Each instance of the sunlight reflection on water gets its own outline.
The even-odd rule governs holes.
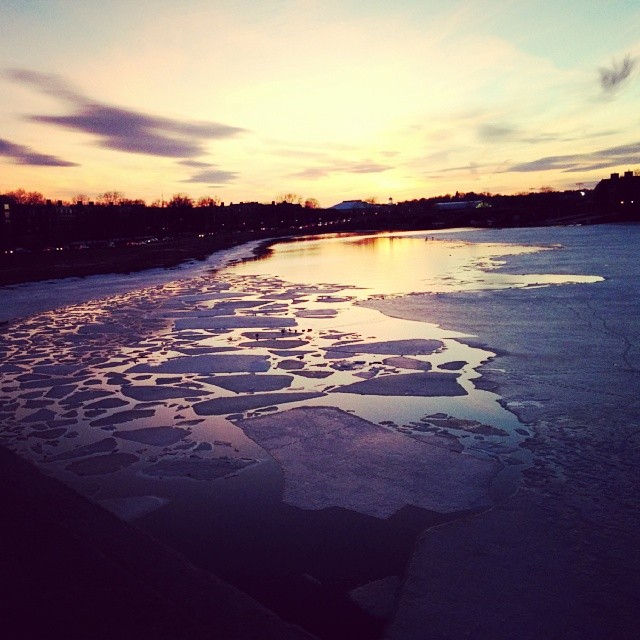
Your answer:
[[[376,297],[399,296],[410,293],[445,293],[488,289],[529,288],[574,283],[590,283],[604,280],[598,276],[555,274],[511,274],[500,271],[507,257],[561,249],[559,245],[538,246],[487,242],[466,242],[459,239],[445,239],[432,232],[406,232],[387,234],[318,237],[277,243],[265,259],[250,261],[228,268],[234,275],[276,277],[288,282],[306,285],[328,283],[349,286],[348,292],[355,300]],[[436,369],[447,362],[459,360],[464,362],[459,380],[467,395],[456,397],[391,397],[337,393],[306,401],[306,405],[337,406],[371,421],[402,429],[413,429],[426,415],[445,414],[460,420],[477,421],[503,431],[502,435],[480,436],[453,428],[446,430],[456,436],[466,452],[482,456],[511,458],[511,463],[527,463],[528,457],[519,444],[529,435],[515,415],[501,406],[499,395],[475,388],[473,380],[479,376],[475,369],[494,354],[464,344],[456,340],[461,334],[446,330],[425,320],[418,322],[389,317],[347,301],[334,306],[340,313],[331,323],[332,328],[357,333],[365,340],[440,339],[445,345],[443,352],[427,358]],[[306,320],[315,331],[327,325],[327,320]],[[516,479],[512,467],[503,479],[509,485]],[[339,373],[334,373],[331,380],[338,383]],[[373,357],[370,367],[377,363]]]
[[[277,243],[266,258],[237,265],[232,269],[239,274],[276,275],[286,281],[297,283],[313,283],[322,282],[341,283],[369,290],[367,294],[384,295],[423,292],[439,293],[470,290],[540,286],[555,284],[596,282],[603,279],[597,276],[545,274],[506,274],[499,271],[504,257],[557,249],[558,247],[547,247],[475,242],[471,243],[458,240],[440,239],[432,232],[405,232],[403,233],[344,236],[328,236]]]
[[[476,388],[477,368],[494,354],[460,342],[461,334],[429,322],[394,318],[356,303],[365,299],[416,292],[439,292],[494,288],[543,286],[572,282],[596,282],[597,276],[509,274],[499,269],[506,257],[558,248],[447,240],[429,232],[316,238],[276,244],[268,259],[236,263],[213,274],[202,266],[185,268],[174,282],[161,281],[142,289],[139,285],[156,277],[149,273],[121,283],[114,275],[90,280],[103,286],[91,295],[105,298],[36,315],[14,323],[4,337],[5,375],[4,398],[19,423],[10,427],[7,437],[22,454],[52,464],[47,449],[77,443],[89,445],[124,421],[133,429],[184,423],[192,440],[156,455],[124,442],[113,443],[132,465],[109,478],[111,489],[103,488],[103,497],[111,497],[134,479],[147,486],[136,470],[163,456],[184,455],[190,446],[211,445],[201,456],[262,458],[258,450],[232,422],[240,418],[300,406],[335,406],[392,430],[482,457],[500,458],[510,470],[527,462],[520,444],[530,433],[499,401],[499,395]],[[190,354],[228,352],[237,353],[235,360],[254,357],[269,363],[264,377],[291,372],[291,387],[266,399],[255,411],[241,408],[253,390],[233,392],[218,384],[227,373],[195,369],[182,372],[170,382],[193,388],[218,401],[239,400],[238,409],[220,410],[205,421],[193,411],[198,398],[187,401],[164,399],[155,386],[167,383],[167,373],[153,370]],[[339,352],[342,343],[441,340],[435,352],[371,351]],[[424,378],[418,391],[401,386],[424,366],[439,373],[430,380],[456,379],[457,394],[436,396]],[[75,289],[77,281],[39,283],[46,300],[62,302],[66,292],[83,299],[89,292]],[[11,290],[36,312],[42,301],[27,295],[36,285]],[[137,403],[128,395],[133,387],[140,387],[153,402]],[[92,407],[95,392],[115,404],[105,410]],[[374,379],[383,382],[355,390],[344,388]],[[268,328],[290,345],[279,350]],[[59,472],[68,480],[67,458],[59,459]],[[54,367],[56,379],[48,369],[31,377],[38,366]],[[286,395],[310,391],[302,401]],[[113,286],[130,291],[113,296]],[[142,362],[148,370],[130,368]],[[115,412],[123,419],[109,423]],[[77,390],[79,399],[67,402]],[[40,430],[28,426],[41,421]]]

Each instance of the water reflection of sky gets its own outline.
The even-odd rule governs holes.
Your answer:
[[[400,294],[412,292],[447,292],[476,289],[520,287],[570,283],[595,282],[603,279],[596,276],[533,274],[505,274],[498,270],[504,257],[554,249],[542,247],[480,242],[470,243],[457,240],[442,239],[430,232],[406,233],[324,237],[280,243],[272,247],[272,252],[265,260],[253,261],[235,266],[234,271],[244,274],[274,275],[293,283],[328,282],[346,284],[367,289],[369,294]]]
[[[314,397],[299,401],[269,397],[255,412],[242,410],[245,416],[300,406],[335,406],[392,430],[438,438],[446,431],[447,447],[454,436],[466,453],[503,460],[506,471],[523,467],[521,442],[529,435],[514,415],[501,406],[498,395],[475,388],[478,366],[492,354],[459,342],[460,334],[429,323],[392,318],[353,302],[374,295],[400,294],[415,291],[451,291],[487,287],[532,286],[601,279],[596,277],[504,274],[497,269],[506,256],[540,251],[544,248],[495,243],[471,243],[424,233],[403,233],[321,238],[277,244],[267,260],[238,263],[211,275],[204,265],[183,268],[174,282],[154,283],[155,273],[141,274],[133,279],[109,276],[86,280],[102,286],[92,293],[105,299],[34,316],[16,324],[5,334],[4,364],[20,363],[13,373],[5,368],[4,399],[17,419],[31,426],[42,407],[47,407],[45,439],[37,429],[25,439],[21,436],[13,442],[22,454],[44,460],[49,446],[87,444],[106,433],[83,427],[98,417],[89,399],[77,402],[72,416],[63,401],[73,389],[89,393],[100,391],[119,403],[101,412],[133,411],[126,428],[148,428],[157,424],[183,424],[192,439],[161,455],[190,455],[184,447],[210,443],[209,458],[229,454],[259,458],[252,443],[222,415],[208,416],[206,423],[193,409],[194,402],[161,400],[138,404],[124,392],[137,384],[153,390],[167,382],[163,373],[127,371],[135,362],[153,366],[183,355],[231,350],[269,360],[269,375],[300,369],[328,376],[296,376],[284,393],[310,392]],[[414,373],[413,368],[365,351],[340,356],[341,366],[336,366],[330,347],[343,341],[434,340],[442,340],[442,349],[418,358],[430,364],[434,371],[448,372],[447,364],[461,362],[458,381],[466,394],[454,396],[359,394],[340,389],[365,379]],[[254,335],[241,324],[215,331],[215,317],[252,318],[260,320],[284,318],[296,329],[296,337],[304,337],[303,349],[290,352],[271,348],[257,321]],[[43,300],[28,294],[36,285],[13,288],[15,301],[31,302],[36,312],[41,304],[61,306],[66,294],[83,299],[90,292],[76,281],[40,283]],[[172,380],[220,399],[235,395],[201,372],[195,371]],[[135,457],[135,465],[110,478],[113,493],[131,482],[136,468],[156,461],[138,461],[142,453],[126,440],[117,444],[119,453]],[[82,371],[79,378],[32,380],[26,369],[54,363]],[[440,413],[459,421],[473,421],[502,430],[485,435],[460,422],[430,427],[425,417]],[[60,473],[69,477],[66,458],[60,461]],[[113,297],[113,287],[130,291]],[[79,428],[62,436],[71,422]],[[138,289],[148,278],[155,286]]]
[[[447,239],[434,232],[405,232],[346,236],[327,236],[277,243],[265,259],[233,265],[230,269],[235,275],[254,275],[279,278],[287,282],[305,285],[327,283],[348,286],[349,296],[355,299],[420,292],[431,293],[544,286],[602,281],[600,276],[553,274],[510,274],[500,270],[509,257],[561,249],[559,245],[541,246],[486,242],[466,242],[457,238]],[[499,395],[477,389],[472,380],[480,375],[475,370],[493,354],[466,345],[455,339],[461,335],[426,322],[416,322],[387,317],[371,310],[355,306],[351,300],[334,306],[340,313],[332,322],[331,327],[354,332],[366,340],[441,339],[445,346],[443,352],[427,358],[436,369],[446,361],[461,360],[465,363],[459,381],[468,394],[460,397],[395,397],[334,393],[303,403],[314,406],[338,406],[370,421],[384,424],[391,419],[397,425],[413,425],[423,416],[441,413],[464,420],[475,420],[504,430],[505,435],[487,437],[452,429],[467,454],[511,459],[497,485],[512,486],[517,476],[518,463],[527,463],[518,444],[528,435],[516,417],[499,403]],[[327,320],[307,321],[318,331]],[[337,384],[340,374],[335,372],[330,381]],[[376,365],[374,356],[369,366]]]

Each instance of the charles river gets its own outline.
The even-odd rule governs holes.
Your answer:
[[[633,595],[638,593],[640,425],[640,281],[638,225],[409,232],[313,237],[278,242],[261,260],[250,260],[252,244],[173,269],[26,284],[2,288],[3,401],[13,409],[0,415],[3,444],[98,503],[148,531],[319,637],[422,638],[427,625],[433,637],[522,638],[620,638],[637,618]],[[301,420],[319,431],[340,423],[346,434],[368,433],[359,446],[387,451],[388,469],[343,441],[331,439],[332,454],[304,441]],[[499,601],[502,616],[488,615]],[[234,357],[245,364],[224,368]]]

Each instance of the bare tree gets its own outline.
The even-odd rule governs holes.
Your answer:
[[[124,193],[117,191],[108,191],[99,195],[97,199],[99,203],[106,205],[117,205],[121,203],[124,198]]]
[[[373,205],[378,204],[378,200],[376,196],[372,196],[365,198],[364,201],[365,202]]]
[[[79,193],[81,194],[77,194],[70,199],[71,203],[74,204],[84,205],[88,203],[89,201],[89,197],[87,194]]]
[[[320,207],[319,201],[315,198],[310,197],[305,200],[304,205],[305,208],[314,209],[316,209]]]
[[[285,193],[277,196],[276,198],[276,202],[280,203],[297,204],[301,204],[303,200],[301,196],[295,193]]]
[[[167,206],[172,208],[187,207],[193,207],[194,203],[193,199],[185,193],[180,192],[173,195],[169,201],[168,200]]]
[[[217,196],[203,196],[197,200],[197,207],[210,207],[219,206],[222,200]]]
[[[16,204],[25,204],[27,193],[25,190],[20,188],[12,191],[7,192],[3,195],[12,200]]]
[[[35,191],[29,192],[21,188],[5,193],[4,195],[12,200],[17,204],[25,204],[30,205],[43,204],[45,203],[45,199],[42,193]]]

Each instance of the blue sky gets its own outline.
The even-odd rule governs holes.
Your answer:
[[[611,172],[640,168],[640,1],[467,0],[443,3],[430,0],[220,1],[21,0],[2,0],[0,11],[3,34],[0,44],[0,192],[20,187],[58,198],[115,190],[150,201],[182,191],[194,196],[217,195],[225,201],[270,201],[281,192],[296,192],[329,205],[344,199],[374,196],[401,200],[456,191],[520,192],[547,186],[560,189],[593,184]]]

